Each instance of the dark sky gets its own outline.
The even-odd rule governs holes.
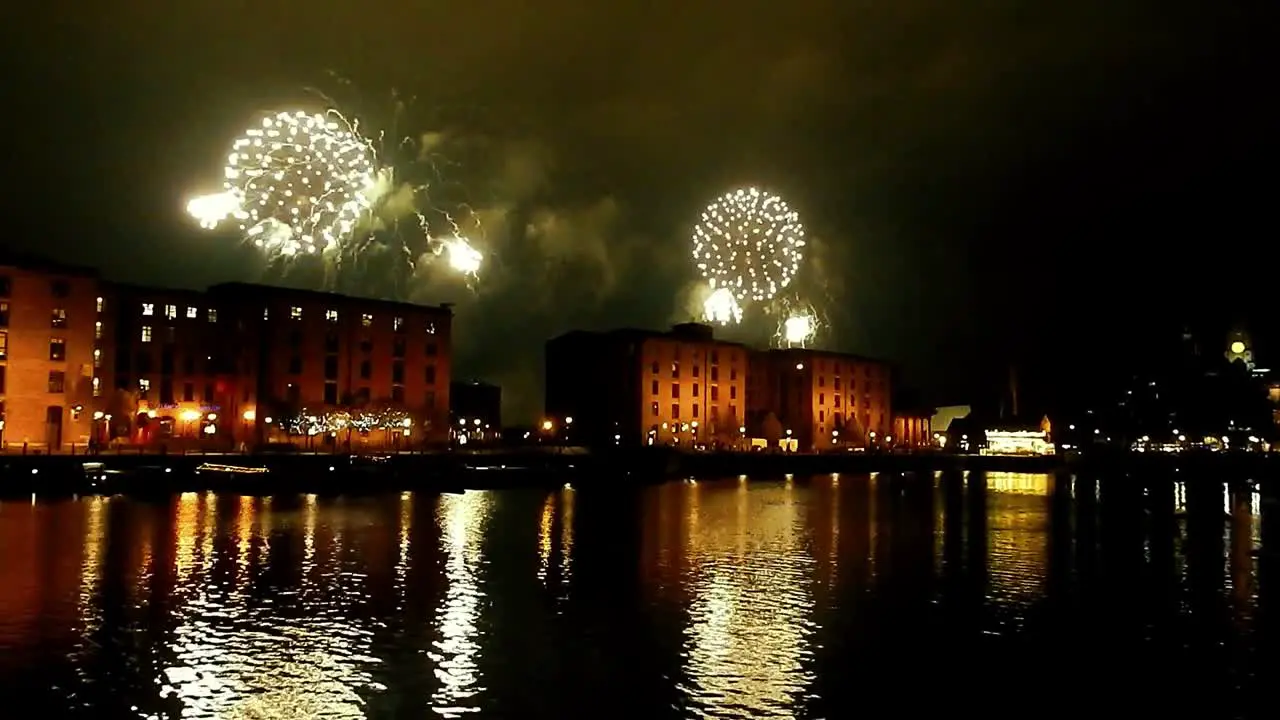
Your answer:
[[[421,263],[412,293],[417,299],[458,302],[458,372],[504,382],[510,412],[523,419],[540,407],[541,343],[572,326],[661,325],[687,316],[689,230],[702,204],[735,185],[758,184],[782,193],[801,212],[814,242],[799,285],[828,315],[827,346],[896,359],[912,382],[940,401],[986,401],[1010,362],[1018,363],[1036,401],[1050,403],[1073,387],[1058,380],[1131,352],[1147,334],[1185,319],[1266,322],[1251,311],[1274,265],[1273,172],[1274,78],[1263,72],[1264,2],[1139,0],[739,1],[434,0],[298,1],[49,0],[10,8],[0,35],[8,119],[10,243],[93,264],[118,279],[186,286],[271,276],[233,237],[196,233],[181,213],[187,195],[216,183],[228,140],[259,113],[308,100],[305,87],[323,88],[371,127],[388,127],[392,92],[416,98],[396,132],[431,142],[438,175],[431,196],[470,203],[483,223],[489,267],[473,290]]]

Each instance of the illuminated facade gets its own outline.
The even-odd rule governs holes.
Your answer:
[[[49,263],[26,260],[15,262],[0,261],[0,447],[6,452],[68,452],[87,447],[92,431],[94,327],[97,279],[91,271]]]
[[[768,428],[775,418],[784,436],[795,440],[800,451],[819,451],[843,448],[880,447],[894,443],[891,406],[891,371],[888,363],[858,356],[817,350],[793,348],[752,353],[747,405],[751,421],[751,433],[767,436],[773,431]]]
[[[179,447],[227,443],[237,434],[229,413],[234,403],[234,379],[227,375],[218,307],[204,292],[102,283],[96,322],[95,371],[100,395],[95,407],[98,441],[138,445],[157,444]]]
[[[926,411],[895,411],[893,415],[893,426],[891,434],[895,446],[909,448],[929,447],[936,444],[931,431],[931,419],[934,411],[930,409]]]
[[[743,443],[749,349],[744,346],[715,339],[711,327],[693,323],[674,326],[668,333],[628,329],[603,332],[572,332],[549,341],[546,352],[546,431],[564,435],[568,441],[604,445],[666,445],[686,447],[737,447]]]
[[[422,437],[429,442],[444,442],[448,434],[452,310],[447,306],[425,306],[258,285],[231,283],[214,286],[207,293],[219,313],[220,342],[226,351],[227,367],[238,383],[229,400],[230,417],[255,441],[325,444],[344,449],[405,447]]]

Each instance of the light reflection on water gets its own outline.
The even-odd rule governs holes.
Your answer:
[[[670,483],[631,494],[573,490],[403,494],[371,499],[265,498],[186,494],[165,505],[101,499],[42,503],[0,503],[0,701],[19,691],[31,713],[196,718],[337,718],[489,715],[537,706],[521,716],[574,716],[611,693],[632,693],[619,702],[644,717],[788,718],[846,716],[923,648],[984,657],[993,638],[1016,657],[1052,658],[1056,648],[1088,636],[1095,664],[1140,652],[1112,637],[1137,636],[1176,667],[1209,651],[1213,663],[1178,681],[1186,695],[1219,674],[1213,693],[1250,686],[1265,625],[1263,514],[1274,512],[1254,487],[1182,482],[1116,484],[1063,476],[993,473],[958,476],[852,476]]]

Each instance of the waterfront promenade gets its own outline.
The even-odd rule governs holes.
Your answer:
[[[249,454],[105,454],[85,456],[0,455],[0,495],[12,497],[35,493],[45,495],[163,493],[213,489],[261,495],[295,492],[350,494],[392,490],[453,491],[525,486],[554,487],[568,482],[631,486],[684,478],[748,476],[758,479],[836,473],[904,473],[980,471],[1049,473],[1063,471],[1109,475],[1185,473],[1251,481],[1276,476],[1280,458],[1264,454],[1214,455],[1132,455],[1061,457],[965,455],[930,452],[910,454],[868,453],[796,454],[736,453],[684,453],[658,449],[589,452],[581,448],[548,447],[504,450],[382,453],[361,455],[318,453]]]

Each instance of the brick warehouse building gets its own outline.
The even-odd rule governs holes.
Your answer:
[[[60,452],[87,445],[92,431],[94,325],[98,281],[93,271],[46,262],[11,259],[0,261],[0,448],[7,452]]]
[[[748,405],[754,426],[760,424],[765,417],[773,415],[802,451],[820,451],[840,448],[877,446],[891,436],[893,425],[891,402],[891,369],[888,363],[860,356],[819,350],[797,348],[763,351],[752,353]]]
[[[92,271],[25,259],[0,266],[0,449],[10,452],[72,452],[91,443],[144,447],[228,449],[270,442],[339,449],[407,447],[433,441],[447,442],[452,319],[449,306],[423,306],[240,283],[217,285],[204,292],[102,282]]]
[[[743,441],[742,423],[746,406],[746,387],[749,349],[742,345],[715,339],[710,326],[690,323],[675,326],[667,332],[626,329],[603,332],[572,331],[546,343],[546,410],[549,421],[562,429],[572,417],[569,441],[590,444],[700,446],[738,447]]]

